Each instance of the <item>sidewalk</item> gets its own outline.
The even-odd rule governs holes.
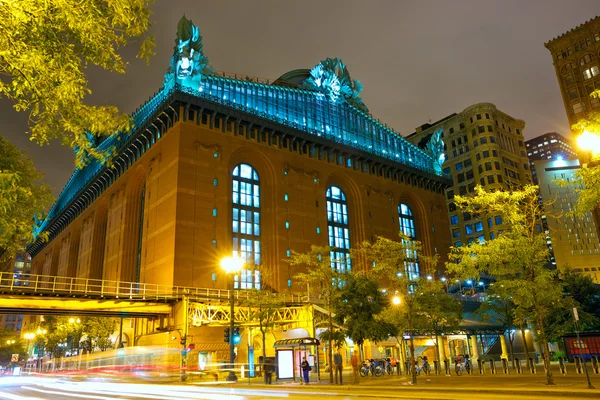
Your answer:
[[[523,394],[543,396],[548,395],[572,398],[600,398],[600,375],[590,375],[591,381],[596,389],[587,389],[587,382],[584,374],[570,374],[565,376],[554,373],[555,386],[547,386],[545,374],[474,375],[452,376],[438,375],[418,376],[416,385],[412,385],[408,376],[386,375],[379,377],[361,377],[359,385],[353,385],[352,371],[345,370],[343,377],[344,385],[329,384],[329,374],[321,375],[321,381],[317,382],[316,374],[311,374],[310,384],[304,386],[298,378],[295,382],[290,380],[280,381],[273,380],[273,385],[265,385],[262,378],[240,379],[235,385],[240,388],[246,387],[250,388],[279,390],[303,388],[304,391],[351,392],[371,391],[384,392],[403,390],[424,392],[422,391],[458,393],[500,394],[510,396],[516,396]],[[212,382],[217,385],[223,385],[225,382]],[[209,381],[201,384],[211,384]]]

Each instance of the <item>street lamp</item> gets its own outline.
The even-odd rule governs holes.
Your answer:
[[[580,149],[591,152],[593,156],[600,154],[600,135],[592,133],[588,131],[584,131],[583,133],[579,135],[576,139],[577,144]]]
[[[228,275],[231,274],[231,288],[229,292],[230,304],[230,335],[229,339],[230,347],[230,372],[226,379],[228,381],[237,381],[237,377],[234,370],[234,363],[235,353],[233,337],[235,309],[234,296],[234,283],[236,274],[244,267],[244,261],[240,258],[236,256],[231,257],[227,257],[222,259],[220,264],[223,269]]]

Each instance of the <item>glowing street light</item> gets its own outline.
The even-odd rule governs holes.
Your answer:
[[[394,305],[398,305],[401,304],[401,300],[399,296],[394,296],[392,300],[392,302]]]
[[[234,370],[234,364],[235,352],[233,336],[234,328],[235,307],[233,294],[235,277],[244,266],[244,260],[236,256],[223,258],[220,263],[220,264],[223,269],[228,275],[231,274],[231,290],[229,291],[230,301],[230,336],[229,340],[230,344],[230,370],[229,374],[226,378],[227,381],[237,381],[237,377]]]
[[[576,138],[577,146],[582,150],[591,152],[593,156],[600,154],[600,135],[586,131],[585,131]]]

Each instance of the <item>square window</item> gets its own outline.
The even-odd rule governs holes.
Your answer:
[[[457,171],[461,171],[463,169],[463,165],[462,162],[458,162],[455,166],[455,167]]]
[[[450,217],[450,221],[452,225],[455,225],[459,223],[459,220],[458,215],[453,215]]]
[[[468,235],[472,234],[474,232],[473,229],[473,225],[469,224],[467,225],[465,225],[465,233]]]
[[[482,222],[476,222],[475,225],[475,229],[478,233],[479,232],[483,231],[483,227]]]

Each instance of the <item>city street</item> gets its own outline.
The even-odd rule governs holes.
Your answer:
[[[341,386],[312,382],[308,385],[287,382],[274,384],[269,386],[261,384],[259,380],[241,381],[233,385],[227,382],[190,382],[186,384],[154,384],[106,382],[101,379],[91,379],[83,381],[72,381],[60,378],[30,377],[5,377],[0,380],[0,399],[15,400],[59,399],[184,399],[188,398],[201,399],[287,398],[302,399],[314,399],[316,395],[346,399],[361,398],[418,399],[464,399],[467,394],[482,399],[561,399],[568,398],[579,399],[600,397],[600,389],[588,390],[584,375],[556,376],[556,385],[551,387],[545,385],[543,375],[499,376],[475,376],[465,377],[449,377],[443,376],[419,377],[419,384],[415,386],[409,385],[406,377],[388,376],[376,378],[362,378],[360,385],[345,384]],[[600,387],[600,377],[594,375],[591,381],[596,387]],[[346,373],[344,378],[351,383],[351,377]]]

